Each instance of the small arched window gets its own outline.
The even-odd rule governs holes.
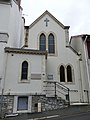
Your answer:
[[[46,37],[43,32],[40,36],[39,42],[40,40],[39,46],[39,50],[44,51],[46,50]]]
[[[55,43],[54,36],[51,32],[50,35],[48,37],[48,52],[52,54],[56,53],[55,52]]]
[[[69,64],[67,67],[67,82],[72,82],[72,68]]]
[[[61,65],[60,68],[60,82],[65,82],[65,69],[63,65]]]
[[[22,64],[21,76],[21,80],[24,80],[28,78],[28,62],[26,61],[25,60]]]

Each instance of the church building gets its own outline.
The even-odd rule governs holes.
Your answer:
[[[51,110],[67,106],[73,104],[77,104],[82,103],[89,104],[90,100],[90,60],[89,62],[90,54],[90,35],[83,34],[85,35],[72,36],[69,41],[69,30],[70,26],[65,26],[58,20],[47,10],[40,16],[29,26],[25,26],[25,20],[22,16],[22,8],[20,5],[21,0],[0,0],[0,44],[0,92],[0,110],[4,110],[5,113],[22,113],[39,112],[47,110]]]

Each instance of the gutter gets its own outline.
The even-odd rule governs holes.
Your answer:
[[[71,49],[76,55],[80,56],[82,54],[78,52],[73,48],[73,47],[69,45],[70,46],[65,46]]]

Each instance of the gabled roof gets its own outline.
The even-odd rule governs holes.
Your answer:
[[[65,26],[59,21],[49,12],[46,10],[43,14],[36,19],[29,27],[30,28],[31,28],[41,19],[47,14],[48,15],[59,25],[64,29],[69,29],[70,26]]]
[[[90,35],[88,34],[82,34],[80,35],[71,36],[69,43],[70,45],[71,43],[71,41],[74,40],[76,40],[72,38],[82,38],[82,40],[85,40],[86,37],[90,39]],[[87,40],[88,40],[88,39],[87,38]]]
[[[81,38],[79,37],[84,38],[87,37],[85,36],[90,37],[90,35],[88,34],[83,34],[79,35],[71,36],[70,41],[74,38]]]
[[[74,38],[80,37],[89,36],[88,34],[83,34],[79,35],[71,36],[71,39]]]

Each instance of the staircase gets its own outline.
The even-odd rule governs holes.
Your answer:
[[[44,86],[44,91],[46,95],[46,97],[51,98],[55,98],[59,101],[60,101],[65,104],[68,105],[70,105],[70,101],[69,90],[70,92],[69,88],[58,82],[54,81],[44,81],[44,85],[43,88]]]

